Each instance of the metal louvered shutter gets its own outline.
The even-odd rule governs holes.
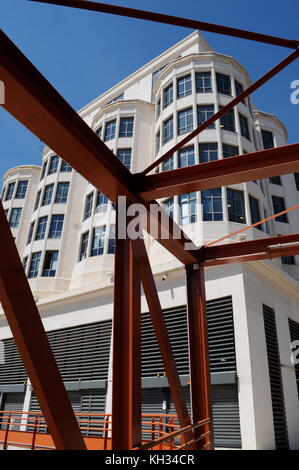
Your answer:
[[[236,361],[232,301],[232,296],[222,298],[214,299],[207,302],[207,315],[210,363],[211,372],[221,372],[236,371]],[[177,308],[165,309],[163,312],[167,328],[174,354],[179,374],[184,375],[189,375],[188,335],[187,312],[186,306],[176,307]],[[148,313],[142,315],[141,319],[142,329],[142,377],[153,377],[159,375],[165,375],[164,366],[152,324],[150,314]]]
[[[299,341],[299,323],[296,322],[290,319],[289,320],[289,327],[291,339],[292,343],[294,341]],[[298,397],[299,399],[299,364],[298,362],[295,366],[296,381],[297,385]]]
[[[15,342],[13,338],[3,339],[4,347],[4,357],[5,363],[0,365],[0,385],[17,384],[22,384],[27,382],[27,374]]]
[[[151,414],[149,415],[158,414],[164,414],[168,411],[163,408],[163,404],[166,404],[167,396],[165,389],[161,388],[147,388],[142,390],[142,414]],[[142,431],[143,429],[142,438],[144,440],[150,440],[154,437],[151,433],[151,424],[144,424],[151,422],[151,417],[147,417],[143,416],[142,421]],[[159,435],[155,435],[156,440]]]
[[[231,385],[226,384],[224,385],[216,385],[212,386],[212,403],[213,415],[214,435],[215,447],[237,448],[241,448],[241,436],[239,410],[237,386],[233,384]],[[185,399],[189,413],[191,413],[190,387],[184,387],[183,389]],[[176,412],[173,400],[170,395],[168,413],[175,414]]]
[[[15,411],[22,412],[23,410],[25,394],[23,393],[6,393],[4,396],[4,403],[3,410],[6,411]],[[10,429],[13,430],[19,430],[20,426],[20,419],[21,415],[19,414],[13,414],[11,415],[12,419]],[[5,415],[4,421],[6,421],[1,424],[1,429],[5,429],[6,427],[7,415]],[[19,423],[17,424],[13,425],[14,419],[16,419],[16,423]]]
[[[263,304],[263,311],[265,331],[269,373],[271,393],[273,415],[274,429],[276,449],[287,449],[289,448],[287,427],[285,409],[283,388],[281,370],[279,349],[276,324],[275,313],[273,309]]]
[[[83,380],[81,381],[96,380],[106,380],[108,376],[108,371],[111,339],[112,321],[107,321],[53,331],[47,333],[48,338],[64,382]]]
[[[106,405],[106,390],[87,390],[82,392],[81,393],[81,413],[97,413],[104,414]],[[91,423],[84,423],[81,427],[88,428],[81,431],[83,435],[94,436],[102,436],[104,427],[104,416],[96,417],[98,416],[91,416],[85,417],[84,415],[83,419],[87,421],[91,421]]]

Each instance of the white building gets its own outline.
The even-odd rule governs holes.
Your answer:
[[[111,412],[111,330],[113,307],[114,232],[115,212],[110,201],[56,155],[46,146],[42,156],[42,167],[24,166],[10,170],[4,175],[2,201],[33,292],[65,383],[76,411]],[[221,266],[206,269],[206,284],[216,446],[249,449],[299,448],[299,370],[291,361],[291,342],[299,338],[299,257]],[[214,52],[197,31],[190,35],[80,110],[80,115],[133,173],[141,171],[183,137],[251,84],[248,72],[234,58]],[[299,175],[292,174],[167,199],[164,203],[167,210],[198,245],[221,237],[298,203]],[[287,144],[287,133],[284,126],[275,116],[256,110],[250,98],[245,100],[159,167],[160,171]],[[184,267],[156,242],[147,239],[148,250],[183,384],[188,398],[188,367],[185,282]],[[35,411],[38,406],[3,314],[0,310],[0,339],[4,341],[6,360],[0,367],[1,409]],[[173,404],[150,322],[146,303],[143,298],[143,412],[174,412]],[[246,232],[247,240],[299,232],[299,218],[295,211]]]

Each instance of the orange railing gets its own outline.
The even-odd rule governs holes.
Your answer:
[[[41,412],[32,412],[0,411],[0,445],[5,449],[16,447],[20,447],[33,450],[46,450],[55,449],[54,443],[48,431],[46,423]],[[181,450],[189,447],[197,441],[202,439],[211,432],[209,431],[195,438],[193,432],[200,427],[206,427],[210,421],[206,420],[199,423],[182,428],[177,423],[177,416],[173,414],[142,414],[142,445],[138,448],[142,450],[150,449],[161,450],[165,449],[170,450]],[[111,450],[111,442],[112,418],[111,414],[91,413],[76,413],[78,423],[88,449],[93,450]],[[186,442],[185,434],[190,441]]]

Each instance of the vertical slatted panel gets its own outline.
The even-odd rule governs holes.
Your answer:
[[[91,380],[106,380],[108,375],[112,320],[92,324],[84,325],[52,331],[47,333],[48,338],[61,374],[64,381]],[[20,384],[27,381],[27,374],[16,346],[14,339],[4,340],[5,350],[5,364],[0,366],[0,384]]]
[[[241,439],[240,422],[238,398],[238,393],[236,385],[232,384],[227,384],[223,385],[212,385],[212,400],[213,416],[215,447],[237,448],[241,448]],[[189,412],[191,412],[190,387],[184,387],[184,394]],[[168,412],[172,414],[175,413],[175,407],[172,399],[170,397],[170,402]]]
[[[99,413],[104,414],[106,405],[106,390],[87,390],[81,393],[81,413]],[[84,420],[89,421],[95,421],[96,422],[82,424],[82,427],[87,427],[88,429],[81,432],[85,435],[92,436],[103,436],[104,423],[102,423],[105,417],[96,417],[93,416],[89,417],[83,417]]]
[[[22,361],[15,342],[13,338],[3,339],[4,347],[4,357],[5,363],[0,365],[0,384],[6,384],[4,385],[15,384],[22,384],[27,382],[27,374]]]
[[[263,311],[265,332],[267,352],[270,383],[273,415],[276,449],[288,449],[289,445],[288,440],[288,435],[285,411],[284,398],[281,370],[279,350],[275,314],[273,309],[263,304]]]
[[[23,411],[23,407],[25,394],[23,393],[6,393],[4,397],[4,403],[3,410],[6,411],[17,411],[19,412]],[[13,430],[19,430],[20,426],[19,424],[13,425],[15,418],[17,424],[18,423],[19,423],[21,415],[17,414],[12,414],[12,419],[10,429]],[[5,429],[6,427],[7,415],[5,415],[3,424],[2,422],[1,425],[1,429]]]
[[[294,341],[299,341],[299,323],[296,322],[290,319],[289,320],[289,327],[291,339],[292,343]],[[297,386],[298,396],[299,399],[299,362],[295,365],[295,370]],[[298,359],[298,345],[294,351],[295,358]]]

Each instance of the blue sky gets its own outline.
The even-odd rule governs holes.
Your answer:
[[[0,25],[3,30],[68,101],[74,108],[78,109],[178,41],[190,33],[190,29],[159,24],[105,14],[79,11],[63,7],[32,3],[26,0],[0,0]],[[171,14],[294,39],[299,39],[299,0],[252,0],[246,3],[239,0],[215,0],[206,2],[193,0],[180,1],[176,0],[110,0],[108,3]],[[299,116],[299,106],[290,103],[290,82],[299,79],[299,59],[253,95],[253,100],[258,108],[277,115],[285,124],[289,132],[289,143],[296,142],[298,138]],[[43,144],[5,111],[0,107],[0,174],[17,165],[26,164],[40,164]],[[289,54],[292,50],[208,33],[202,33],[215,50],[233,56],[245,66],[254,80]]]

